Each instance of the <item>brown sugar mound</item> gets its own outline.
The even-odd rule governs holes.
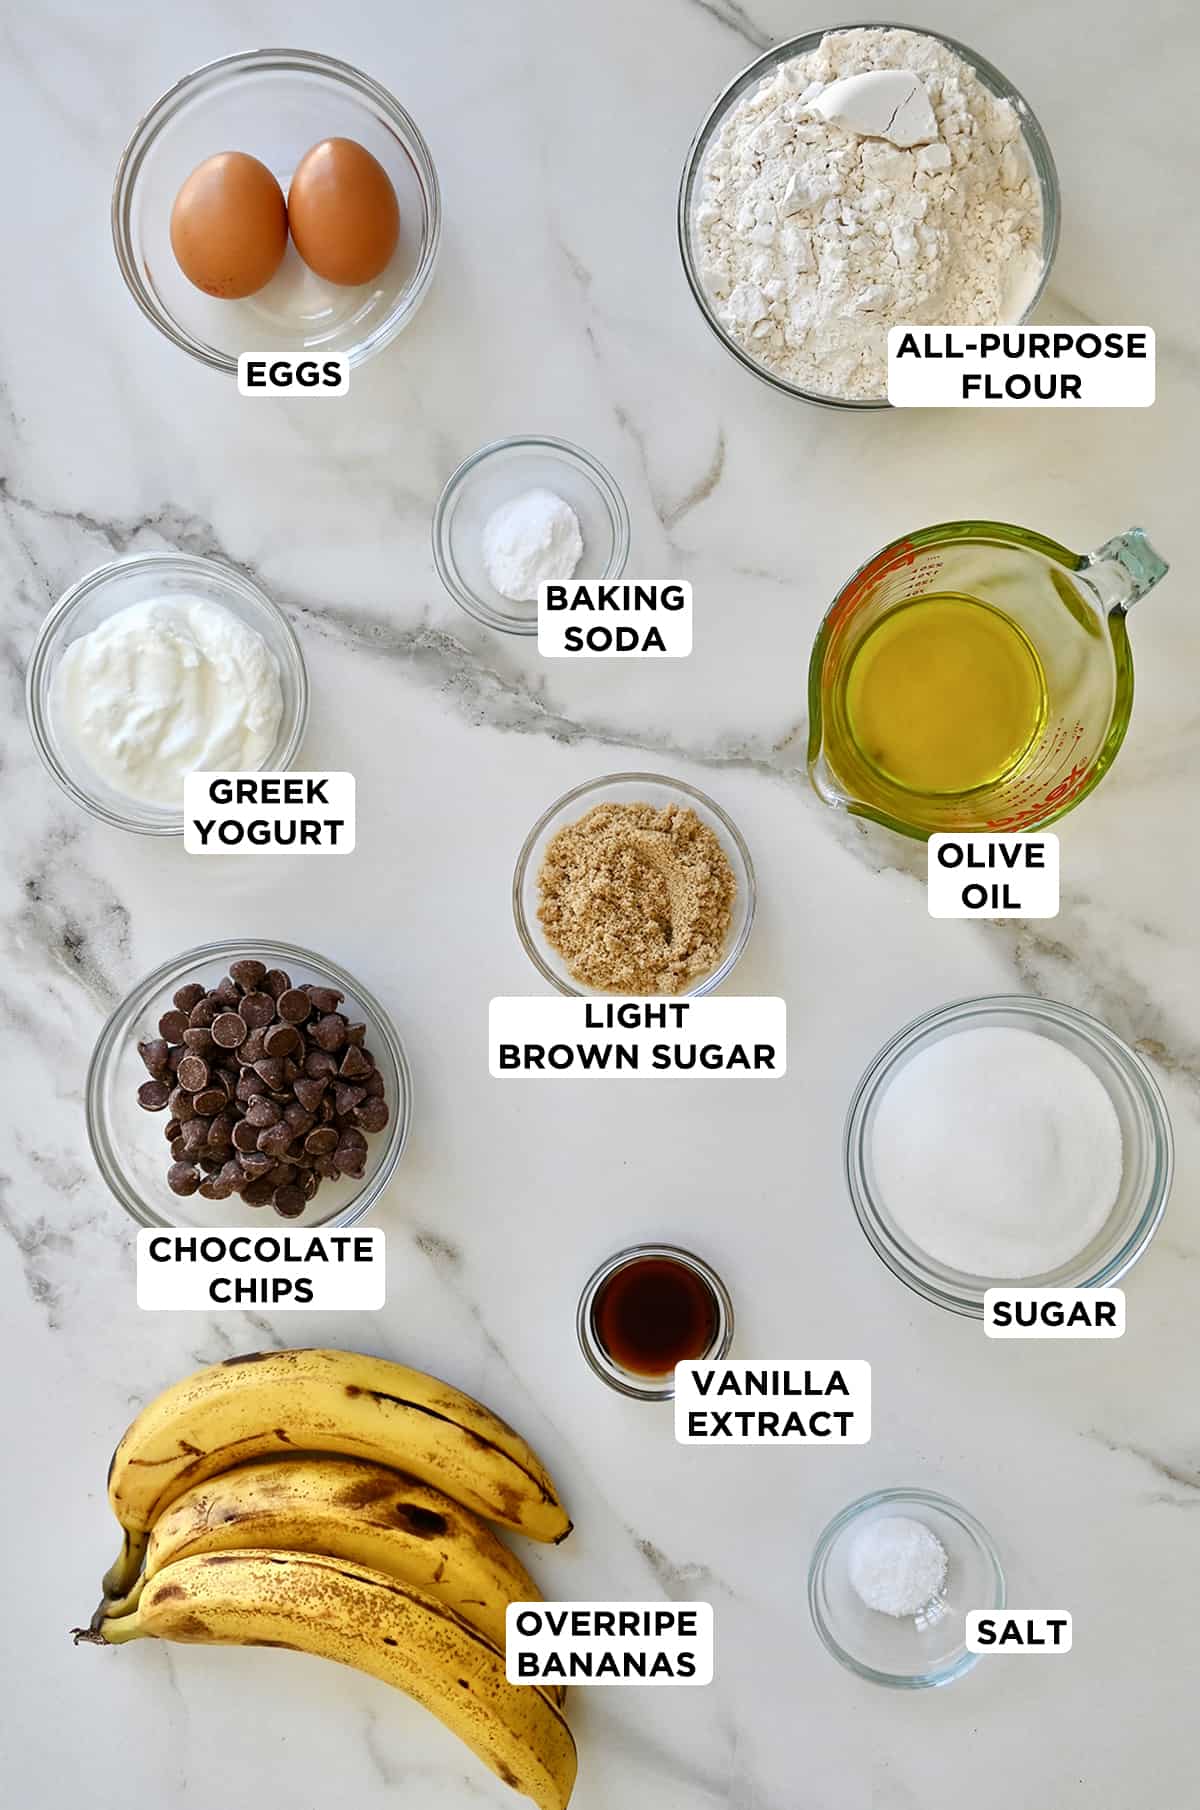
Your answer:
[[[673,994],[683,991],[718,965],[731,923],[737,882],[719,839],[692,809],[674,804],[660,810],[647,803],[603,803],[560,830],[549,840],[539,875],[539,919],[549,943],[565,961],[574,980],[589,987],[631,995]]]

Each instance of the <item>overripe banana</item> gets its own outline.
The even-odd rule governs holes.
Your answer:
[[[541,1599],[533,1578],[482,1519],[432,1487],[366,1460],[316,1455],[242,1464],[184,1492],[162,1513],[150,1533],[143,1571],[128,1598],[108,1606],[111,1617],[135,1610],[147,1584],[170,1564],[199,1554],[251,1548],[318,1554],[350,1561],[429,1594],[452,1609],[503,1653],[505,1642],[505,1613],[508,1602]],[[545,1687],[560,1705],[566,1693],[559,1686]]]
[[[124,1531],[123,1550],[103,1582],[106,1598],[123,1597],[133,1586],[154,1520],[186,1489],[247,1460],[280,1453],[313,1452],[362,1456],[430,1483],[475,1512],[540,1541],[556,1542],[566,1537],[571,1525],[547,1472],[526,1442],[488,1409],[450,1385],[386,1359],[335,1350],[269,1351],[232,1359],[197,1372],[159,1395],[133,1422],[113,1454],[108,1483],[110,1503]]]
[[[539,1689],[508,1684],[502,1655],[448,1606],[379,1572],[341,1560],[316,1555],[248,1550],[201,1555],[176,1561],[149,1580],[133,1613],[106,1620],[91,1638],[117,1644],[143,1636],[193,1643],[285,1646],[350,1665],[408,1693],[439,1718],[503,1780],[545,1810],[566,1810],[576,1775],[576,1749],[565,1720]]]

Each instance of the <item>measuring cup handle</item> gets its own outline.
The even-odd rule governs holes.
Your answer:
[[[1141,528],[1135,527],[1082,558],[1078,570],[1097,594],[1104,611],[1124,613],[1158,583],[1170,568],[1149,542]]]

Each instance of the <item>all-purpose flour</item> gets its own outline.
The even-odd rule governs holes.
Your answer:
[[[908,30],[871,28],[828,33],[818,48],[786,62],[743,97],[722,123],[703,164],[695,218],[701,276],[723,325],[751,356],[786,380],[809,390],[845,399],[880,398],[886,393],[886,330],[895,323],[994,324],[1019,320],[1036,286],[1041,270],[1042,211],[1040,189],[1013,105],[993,97],[963,60],[938,41]],[[880,100],[859,82],[828,94],[833,83],[885,69],[916,77],[921,89],[872,118]],[[930,122],[928,142],[908,146],[913,120]],[[902,111],[906,130],[890,127],[890,122]]]

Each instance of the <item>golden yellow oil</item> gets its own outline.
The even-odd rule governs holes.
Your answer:
[[[837,712],[863,761],[891,785],[927,796],[957,795],[993,785],[1012,773],[1041,734],[1046,718],[1046,680],[1037,652],[1020,628],[1006,615],[968,595],[948,592],[928,595],[897,606],[882,617],[853,652],[841,683],[843,707]]]

